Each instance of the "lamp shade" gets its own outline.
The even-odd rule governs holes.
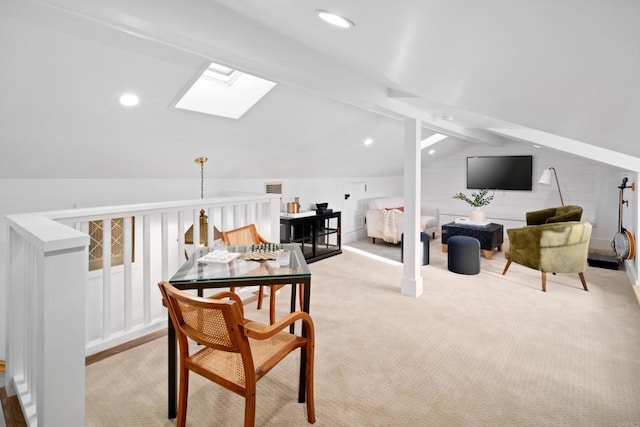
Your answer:
[[[540,176],[539,180],[538,181],[539,184],[547,185],[551,185],[552,181],[552,176],[551,169],[547,167]]]
[[[538,181],[539,184],[548,185],[552,185],[552,172],[555,179],[556,184],[562,206],[564,206],[564,202],[561,191],[558,178],[556,169],[554,167],[550,167],[545,169],[541,175]]]

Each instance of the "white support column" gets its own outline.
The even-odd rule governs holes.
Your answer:
[[[417,297],[423,293],[423,280],[420,274],[419,246],[420,242],[419,214],[420,210],[421,157],[420,153],[421,133],[421,123],[415,119],[406,119],[404,125],[405,146],[404,167],[404,219],[405,223],[404,234],[404,261],[403,276],[401,280],[401,295]]]

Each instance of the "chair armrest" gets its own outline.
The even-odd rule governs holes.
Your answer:
[[[516,263],[527,266],[531,268],[538,269],[540,262],[540,242],[542,231],[542,227],[533,225],[535,226],[526,226],[518,228],[507,229],[509,241],[509,247],[507,251],[507,258]]]
[[[296,311],[286,316],[274,324],[267,327],[265,329],[259,330],[252,329],[246,325],[241,325],[242,331],[245,336],[258,340],[263,340],[271,337],[284,330],[288,326],[301,319],[306,328],[307,336],[312,343],[314,339],[314,327],[312,319],[309,314],[302,311]]]

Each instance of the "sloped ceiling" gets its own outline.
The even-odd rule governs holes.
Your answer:
[[[633,1],[532,1],[518,2],[459,0],[405,0],[400,2],[336,1],[185,0],[180,1],[6,0],[0,6],[0,83],[3,95],[0,100],[0,178],[122,178],[193,177],[193,158],[208,156],[207,176],[230,178],[402,175],[403,119],[410,116],[422,120],[424,138],[437,131],[454,136],[437,144],[435,156],[423,155],[424,162],[437,161],[437,156],[479,144],[498,145],[511,138],[601,160],[604,154],[614,164],[635,170],[640,156],[640,83],[640,3]],[[238,121],[173,109],[178,97],[210,59],[276,81],[279,85]],[[315,9],[330,9],[353,20],[357,27],[347,30],[334,29],[317,19]],[[117,104],[118,96],[125,91],[136,92],[142,98],[138,107],[126,109]],[[363,147],[364,138],[374,138],[373,146]],[[398,92],[413,95],[397,97]]]

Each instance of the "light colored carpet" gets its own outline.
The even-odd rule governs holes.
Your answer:
[[[316,324],[316,413],[319,426],[640,426],[640,308],[623,271],[590,268],[585,272],[590,291],[583,291],[577,275],[548,275],[547,294],[540,291],[540,273],[514,264],[505,277],[501,275],[505,257],[499,252],[491,261],[482,257],[481,274],[467,277],[449,272],[438,240],[431,243],[431,264],[422,268],[425,293],[417,299],[399,295],[401,267],[378,262],[351,251],[310,265],[312,272],[311,314]],[[176,421],[166,419],[166,339],[160,339],[87,367],[86,421],[88,426],[170,426]],[[298,353],[294,354],[257,384],[257,426],[307,426],[304,404],[297,404]],[[192,374],[187,426],[242,425],[244,399]],[[266,322],[268,310],[256,311],[253,303],[247,307],[247,317]],[[286,291],[278,295],[279,312],[286,313],[288,301]]]

